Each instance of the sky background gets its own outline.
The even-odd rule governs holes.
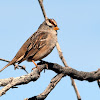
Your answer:
[[[50,18],[54,18],[57,22],[60,29],[58,32],[58,40],[60,45],[63,52],[63,54],[69,66],[80,71],[84,71],[88,72],[97,70],[100,66],[100,0],[44,0],[44,6],[46,10],[47,16]],[[37,30],[39,26],[44,20],[40,7],[38,3],[38,0],[0,0],[0,58],[5,58],[3,59],[11,60],[15,55],[25,41]],[[45,90],[48,85],[50,81],[50,80],[57,74],[52,71],[46,70],[46,73],[42,72],[40,78],[35,82],[30,82],[29,84],[25,85],[18,86],[18,88],[16,89],[11,89],[4,95],[0,98],[0,100],[24,100],[24,98],[28,98],[37,95],[41,93]],[[77,100],[77,98],[73,88],[71,84],[70,78],[67,76],[62,79],[48,96],[45,100]],[[75,80],[76,83],[80,94],[82,99],[83,100],[98,100],[100,97],[100,91],[96,81],[91,83],[90,83],[86,81],[81,81]],[[12,77],[16,77],[21,76],[27,74],[22,70],[14,70],[14,66],[10,66],[2,72],[0,74],[0,79]],[[58,54],[56,47],[48,57],[44,58],[44,60],[51,62],[57,63],[61,65],[63,65],[58,55]],[[31,69],[35,66],[33,65],[35,64],[24,61],[21,65],[25,65],[28,72],[31,72]],[[6,65],[8,63],[0,61],[0,69]]]

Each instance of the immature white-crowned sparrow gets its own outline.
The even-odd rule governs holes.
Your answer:
[[[45,57],[49,54],[50,54],[54,47],[55,47],[57,40],[57,31],[59,28],[58,29],[57,24],[55,20],[53,19],[48,19],[46,20],[41,24],[36,32],[24,43],[15,56],[7,65],[0,70],[0,72],[9,66],[16,63],[20,63],[25,60],[33,62],[36,66],[37,68],[37,64],[33,61],[37,61],[40,60]]]

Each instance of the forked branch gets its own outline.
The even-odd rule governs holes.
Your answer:
[[[44,92],[37,96],[34,97],[40,98],[38,99],[36,100],[40,100],[41,97],[42,98],[46,98],[48,95],[53,89],[60,80],[67,75],[73,78],[74,79],[80,80],[81,81],[85,80],[91,82],[95,81],[99,79],[100,79],[100,70],[99,70],[92,72],[88,72],[78,71],[70,67],[63,67],[55,63],[42,62],[38,64],[39,68],[40,66],[41,72],[44,68],[45,70],[48,64],[48,69],[53,71],[57,73],[59,75],[57,75],[53,78],[48,86]],[[4,88],[0,90],[0,96],[1,96],[6,93],[9,89],[14,87],[15,86],[25,84],[27,84],[32,81],[36,81],[40,76],[40,72],[39,74],[38,69],[34,69],[33,72],[30,73],[26,75],[24,75],[20,77],[12,78],[4,79],[0,79],[0,86],[5,86]],[[35,100],[35,99],[31,99],[34,100]],[[31,100],[30,98],[29,100]]]
[[[59,43],[57,41],[56,45],[57,51],[58,49],[59,56],[66,68],[67,66],[68,68],[68,65],[62,53]],[[73,78],[70,77],[72,82],[72,86],[73,86],[76,93],[77,97],[78,100],[81,100],[81,97],[78,90],[75,82]]]

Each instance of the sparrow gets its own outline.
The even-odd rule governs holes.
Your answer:
[[[0,72],[4,70],[6,68],[11,65],[14,65],[16,63],[20,64],[21,62],[25,61],[25,60],[29,62],[33,62],[35,64],[36,68],[38,68],[39,69],[36,63],[34,62],[37,61],[38,61],[42,59],[48,55],[49,55],[56,45],[57,39],[57,30],[59,30],[59,29],[55,20],[53,19],[46,19],[39,27],[37,31],[29,37],[25,43],[24,43],[15,56],[7,65],[0,70]]]

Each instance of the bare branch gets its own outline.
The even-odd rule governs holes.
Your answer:
[[[58,49],[59,56],[66,68],[67,66],[68,68],[68,65],[62,53],[59,43],[57,41],[56,45],[57,51]]]
[[[4,88],[0,90],[0,96],[1,96],[7,92],[8,90],[14,86],[19,85],[26,84],[30,82],[31,81],[36,81],[39,77],[40,76],[38,71],[36,68],[34,71],[29,74],[21,76],[22,77],[11,78],[13,79],[9,78],[7,79],[9,80],[6,79],[3,80],[2,78],[0,81],[0,85],[2,86],[6,85],[5,86]],[[6,80],[7,83],[4,83],[5,80]]]
[[[7,60],[0,58],[1,61],[9,62],[11,61]]]
[[[38,0],[41,8],[42,12],[44,16],[45,20],[48,19],[46,15],[46,14],[43,4],[43,0]]]
[[[31,98],[24,99],[27,100],[44,100],[48,95],[54,88],[61,79],[62,79],[63,75],[64,74],[59,74],[55,76],[50,82],[50,83],[43,93],[40,94]]]
[[[24,65],[22,66],[18,64],[13,64],[14,66],[15,71],[16,69],[20,69],[17,67],[19,67],[23,70],[28,74],[28,73],[25,68],[26,68]],[[4,59],[0,58],[1,61],[4,61],[9,63],[11,61]]]
[[[57,41],[56,45],[57,51],[58,49],[59,57],[60,57],[62,61],[66,68],[67,66],[68,68],[68,65],[62,53],[59,43]],[[78,100],[81,100],[81,98],[78,90],[75,82],[73,78],[71,78],[72,83],[72,87],[73,86],[76,93],[77,97]]]
[[[57,73],[58,73],[58,75],[62,75],[58,78],[56,78],[56,84],[54,81],[53,88],[51,88],[51,81],[47,88],[42,94],[38,95],[39,99],[41,96],[42,95],[47,96],[48,92],[49,94],[50,92],[56,85],[61,79],[63,77],[67,75],[75,79],[83,81],[84,80],[86,80],[90,82],[95,81],[99,79],[100,79],[100,70],[99,70],[92,72],[88,72],[78,71],[72,68],[68,67],[63,67],[55,63],[51,63],[45,62],[47,63],[40,62],[38,66],[40,67],[41,71],[44,69],[46,69],[47,64],[48,65],[48,69],[51,70],[52,70]],[[11,88],[14,86],[25,84],[26,84],[32,81],[36,81],[40,76],[40,75],[37,69],[33,69],[35,70],[29,74],[21,76],[21,77],[12,78],[8,78],[8,82],[7,79],[0,79],[0,84],[1,86],[5,86],[4,88],[0,90],[0,96],[1,96],[5,93]],[[59,76],[55,76],[57,77]],[[5,80],[5,84],[4,82]]]

